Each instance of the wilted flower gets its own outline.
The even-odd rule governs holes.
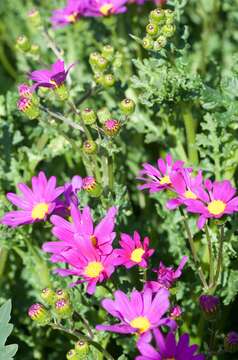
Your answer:
[[[187,211],[200,214],[197,225],[200,230],[206,223],[207,219],[212,218],[218,219],[227,214],[231,214],[238,211],[238,196],[235,197],[236,189],[232,187],[230,181],[226,180],[219,182],[218,181],[212,182],[209,180],[205,180],[205,191],[201,192],[198,199],[190,199],[186,201]]]
[[[171,332],[167,334],[165,339],[159,330],[155,329],[153,332],[155,337],[156,343],[156,348],[147,343],[139,343],[138,347],[142,355],[136,357],[136,360],[161,360],[165,359],[172,360],[205,360],[204,355],[200,354],[196,354],[198,347],[197,345],[189,345],[189,334],[183,334],[179,339],[177,344],[175,334]]]
[[[115,251],[118,256],[116,261],[118,265],[123,265],[127,268],[130,268],[136,265],[143,267],[147,267],[147,261],[150,256],[154,253],[154,249],[149,249],[149,239],[147,236],[144,240],[142,244],[139,233],[135,230],[133,237],[125,233],[121,234],[121,240],[119,243],[122,249],[116,249]]]
[[[172,185],[171,180],[171,176],[175,174],[183,168],[183,161],[177,161],[173,162],[171,154],[167,154],[165,162],[161,157],[157,162],[157,168],[148,163],[143,163],[143,170],[139,171],[140,177],[137,178],[145,182],[143,185],[139,185],[138,187],[140,190],[149,189],[150,193],[161,191],[167,189],[171,189]]]
[[[162,325],[167,325],[173,329],[176,328],[176,323],[172,320],[166,317],[163,317],[169,308],[169,292],[165,289],[160,289],[154,297],[152,297],[152,291],[148,289],[143,292],[139,292],[136,290],[132,291],[130,298],[123,292],[119,290],[114,293],[115,299],[114,301],[110,299],[105,299],[102,301],[102,305],[107,312],[120,320],[120,323],[112,325],[97,325],[96,330],[108,331],[125,334],[137,334],[140,338],[139,342],[146,341],[150,335],[150,331],[155,328]]]
[[[19,196],[13,193],[7,193],[7,199],[22,210],[12,211],[5,214],[2,219],[2,223],[9,226],[15,227],[20,225],[29,224],[33,223],[37,221],[45,221],[50,214],[52,213],[56,206],[56,200],[62,193],[64,189],[63,187],[56,187],[56,179],[53,175],[48,181],[43,171],[38,174],[39,175],[32,178],[32,190],[26,185],[22,183],[18,184],[18,189],[22,192],[23,196]]]
[[[210,295],[201,295],[199,299],[199,303],[202,310],[206,318],[210,319],[216,317],[217,313],[218,313],[220,304],[220,300],[219,297]]]
[[[153,271],[157,273],[157,281],[150,281],[146,282],[145,287],[146,288],[151,288],[153,292],[157,292],[159,289],[164,288],[168,289],[172,287],[174,283],[182,274],[182,270],[186,263],[189,257],[185,256],[184,256],[181,261],[177,269],[176,270],[172,267],[166,267],[161,261],[159,267],[159,269]]]
[[[232,353],[234,353],[238,351],[238,333],[234,331],[230,331],[226,336],[224,340],[224,345],[225,351]]]

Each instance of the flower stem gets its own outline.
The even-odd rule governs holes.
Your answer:
[[[113,191],[114,181],[113,160],[113,157],[109,155],[108,158],[108,185],[110,190]]]
[[[82,322],[88,333],[90,338],[93,339],[94,335],[90,327],[88,322],[84,316],[83,316],[77,312],[76,311],[74,312],[75,314],[80,320]]]
[[[184,105],[183,112],[183,119],[186,133],[187,143],[187,148],[189,160],[193,165],[197,165],[199,161],[198,158],[198,153],[196,147],[196,124],[197,126],[196,120],[192,117],[192,112],[189,106],[185,107]]]
[[[205,276],[202,269],[199,259],[197,255],[192,235],[189,226],[188,221],[185,214],[184,213],[183,209],[180,207],[179,206],[180,213],[181,213],[184,224],[191,250],[194,262],[194,264],[198,272],[199,277],[203,286],[205,291],[207,291],[208,287],[207,280],[206,282]]]
[[[224,235],[224,225],[221,226],[220,237],[220,243],[219,250],[218,254],[217,267],[214,280],[214,291],[217,286],[217,284],[219,277],[222,266],[223,254]]]
[[[207,224],[205,224],[205,231],[208,244],[209,262],[210,269],[209,272],[209,287],[213,287],[214,283],[214,263],[212,247],[211,237],[209,231]]]

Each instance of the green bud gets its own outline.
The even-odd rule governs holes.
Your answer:
[[[83,152],[88,155],[95,154],[97,151],[97,144],[92,140],[88,140],[83,143]]]
[[[149,23],[146,27],[146,32],[151,36],[156,36],[158,33],[158,29],[159,31],[158,25],[155,23]]]
[[[123,63],[123,57],[121,53],[117,52],[115,58],[115,59],[113,63],[113,69],[117,69],[121,67]]]
[[[162,32],[164,36],[168,37],[172,37],[174,34],[176,30],[176,29],[175,25],[164,25],[162,28]]]
[[[167,42],[167,40],[165,36],[160,36],[154,43],[154,50],[157,51],[161,50],[162,48],[166,46]]]
[[[22,35],[17,38],[17,47],[24,52],[28,52],[30,50],[31,46],[29,40],[25,35]]]
[[[50,305],[53,305],[54,304],[56,300],[56,296],[55,292],[51,289],[50,288],[46,288],[42,290],[40,295],[43,301],[46,303]]]
[[[95,123],[97,118],[96,114],[93,110],[89,108],[85,108],[82,112],[82,114],[81,112],[82,118],[83,120],[86,125],[91,125]]]
[[[164,23],[165,21],[165,15],[164,10],[160,9],[154,9],[156,10],[152,10],[150,13],[149,19],[153,22],[157,23],[158,24]]]
[[[153,48],[154,42],[152,38],[148,36],[144,38],[143,39],[142,44],[145,49],[148,50],[154,49]]]
[[[105,76],[104,74],[103,81],[103,86],[108,87],[112,87],[115,83],[115,77],[111,74],[106,74]]]
[[[99,73],[97,71],[94,75],[94,79],[97,84],[102,85],[104,84],[104,77],[103,73]]]
[[[113,57],[114,53],[114,48],[110,45],[105,45],[102,50],[102,56],[106,58],[107,60],[111,61]]]
[[[68,299],[60,299],[55,302],[54,311],[56,315],[60,318],[68,318],[72,316],[73,312],[73,311],[72,307]]]
[[[18,101],[17,106],[19,110],[25,114],[28,118],[32,120],[37,118],[40,114],[40,111],[38,105],[31,99],[33,98],[20,98]]]
[[[111,118],[111,114],[107,108],[105,107],[101,109],[97,112],[97,115],[100,122],[101,123],[103,124],[107,119]]]
[[[28,313],[29,317],[38,324],[38,325],[43,326],[49,323],[51,319],[51,316],[49,312],[42,304],[37,303],[35,304],[34,304],[29,308]]]
[[[36,44],[32,44],[30,50],[30,54],[32,54],[34,56],[39,55],[40,51],[40,47]]]
[[[101,71],[104,71],[108,66],[108,61],[105,57],[101,56],[99,57],[98,57],[96,62],[95,67]]]
[[[89,61],[91,65],[96,65],[99,57],[101,56],[100,53],[96,52],[92,52],[94,53],[91,53],[89,57]]]
[[[70,298],[69,294],[67,290],[59,289],[57,289],[56,292],[56,296],[57,300],[65,299],[66,300],[70,300]]]
[[[41,21],[41,17],[39,11],[35,9],[32,9],[32,10],[28,12],[28,21],[29,25],[33,27],[34,28],[38,28],[40,27],[42,23]]]
[[[80,360],[80,358],[78,354],[77,354],[75,349],[71,349],[71,351],[70,349],[66,355],[66,359],[69,360]]]
[[[135,110],[135,102],[132,100],[127,98],[123,100],[122,100],[120,104],[120,108],[123,114],[127,115],[131,115]]]
[[[77,354],[79,355],[81,360],[86,360],[87,358],[87,357],[89,350],[89,346],[87,342],[83,340],[79,340],[75,345],[75,349]]]
[[[53,90],[54,92],[61,101],[63,101],[67,100],[69,96],[69,92],[67,87],[64,83],[60,85],[55,87],[54,88]]]
[[[90,176],[89,176],[83,179],[83,189],[87,192],[93,197],[99,197],[102,193],[102,188],[100,184],[98,183],[97,182],[94,177]]]

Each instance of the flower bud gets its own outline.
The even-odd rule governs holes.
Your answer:
[[[155,23],[149,23],[146,27],[146,32],[151,36],[156,36],[158,33],[158,25]]]
[[[29,51],[31,46],[29,40],[25,35],[22,35],[17,38],[17,47],[24,52],[28,52]]]
[[[89,58],[89,62],[92,66],[97,64],[98,58],[101,56],[100,53],[96,52],[94,52],[90,54]]]
[[[217,315],[219,311],[220,305],[220,301],[219,297],[210,295],[201,295],[199,299],[199,303],[202,310],[205,318],[208,320],[213,320]]]
[[[71,305],[68,299],[60,299],[55,302],[54,310],[56,314],[59,318],[67,318],[72,316],[73,310]]]
[[[103,128],[106,135],[111,137],[117,135],[118,131],[119,133],[120,127],[121,125],[119,121],[115,119],[109,119],[105,121],[103,125]]]
[[[97,151],[97,144],[92,140],[86,140],[83,144],[83,152],[88,155],[95,154]]]
[[[115,83],[115,76],[114,78],[113,74],[106,74],[105,76],[104,74],[102,85],[106,87],[112,87]]]
[[[59,289],[56,290],[56,294],[57,300],[59,300],[64,299],[69,301],[70,299],[69,294],[67,290]]]
[[[43,326],[49,323],[51,319],[51,316],[49,312],[42,304],[37,303],[32,305],[31,306],[28,311],[28,314],[30,318],[38,324],[42,326]]]
[[[95,113],[92,109],[88,108],[85,108],[82,112],[82,114],[81,112],[82,118],[83,120],[86,125],[91,125],[95,123],[97,118],[96,114]]]
[[[103,73],[95,73],[94,75],[94,79],[96,83],[103,86],[104,84],[104,77]]]
[[[54,291],[52,289],[48,288],[44,288],[41,292],[40,297],[41,295],[42,300],[46,303],[50,305],[53,305],[54,304],[56,299],[56,295]]]
[[[162,27],[162,32],[165,37],[172,37],[174,35],[176,28],[174,25],[167,24]]]
[[[108,66],[108,62],[106,58],[102,56],[98,57],[95,65],[97,69],[101,70],[99,71],[104,71],[107,67]]]
[[[75,349],[77,354],[81,357],[79,358],[83,360],[85,359],[86,360],[87,358],[88,353],[89,351],[89,347],[88,343],[84,340],[79,340],[75,345]]]
[[[68,89],[66,85],[63,83],[59,85],[54,87],[53,90],[54,92],[58,97],[61,101],[64,101],[68,99],[69,95]]]
[[[97,112],[97,115],[100,122],[101,123],[103,124],[107,119],[111,118],[111,114],[107,108],[105,107],[101,109]]]
[[[147,36],[143,38],[142,43],[143,47],[147,50],[149,50],[153,49],[153,47],[154,43],[152,38],[148,36]]]
[[[98,197],[100,196],[102,192],[102,188],[100,184],[97,183],[94,177],[90,176],[83,178],[83,189],[89,193],[92,197]]]
[[[135,110],[135,103],[132,99],[126,98],[122,100],[120,104],[120,108],[123,114],[126,115],[131,115]]]
[[[67,360],[80,360],[80,358],[78,354],[77,354],[75,349],[71,349],[71,351],[70,349],[66,355]]]
[[[17,106],[20,111],[26,114],[27,117],[32,120],[38,117],[40,113],[39,108],[34,104],[32,100],[28,98],[20,98],[18,101]]]
[[[102,56],[106,58],[107,60],[111,61],[113,57],[114,52],[114,48],[110,45],[105,45],[102,50]]]
[[[150,12],[150,17],[149,15],[150,20],[158,24],[164,23],[165,21],[165,15],[164,10],[160,9],[155,9]]]
[[[39,11],[35,9],[33,9],[29,11],[27,15],[28,17],[28,21],[31,26],[33,27],[31,28],[39,28],[41,25],[41,17]]]
[[[18,92],[20,97],[25,98],[32,98],[32,91],[31,87],[24,83],[23,83],[18,86]]]
[[[234,353],[238,351],[238,333],[233,331],[227,334],[224,340],[224,345],[225,351],[230,353]]]
[[[154,50],[157,51],[161,50],[162,48],[166,46],[167,42],[167,40],[165,36],[159,36],[157,40],[154,43]]]
[[[170,314],[170,318],[174,320],[176,320],[181,317],[182,311],[181,307],[178,305],[176,306],[172,309],[172,310]]]
[[[40,47],[36,44],[32,44],[30,50],[30,54],[34,56],[39,55],[40,51]]]

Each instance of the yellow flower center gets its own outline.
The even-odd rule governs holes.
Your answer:
[[[147,331],[150,327],[151,326],[150,321],[146,318],[148,317],[143,316],[139,316],[131,321],[130,324],[132,327],[138,329],[139,333],[143,333]]]
[[[91,241],[93,246],[96,247],[97,245],[97,239],[95,235],[91,235],[90,238]]]
[[[69,15],[66,17],[67,21],[71,22],[72,23],[76,22],[77,18],[77,14],[78,16],[77,12],[72,13],[71,15]]]
[[[142,261],[142,257],[145,252],[144,249],[140,248],[136,248],[136,249],[132,251],[130,258],[130,260],[135,261],[133,262],[140,263]]]
[[[213,201],[209,203],[207,208],[209,212],[213,215],[219,215],[223,213],[226,207],[226,205],[223,201],[219,200],[213,200]]]
[[[42,219],[40,220],[44,219],[45,215],[47,214],[49,209],[49,205],[46,203],[40,203],[36,205],[35,205],[33,209],[32,208],[32,212],[31,215],[34,220],[37,219]]]
[[[165,176],[161,178],[159,182],[160,182],[161,185],[170,184],[171,184],[171,181],[169,176],[165,175]]]
[[[91,261],[93,262],[89,262],[85,269],[84,274],[89,277],[91,278],[95,278],[99,276],[100,274],[104,269],[104,268],[101,262],[95,261]]]
[[[57,84],[55,80],[50,79],[49,82],[53,85],[57,87]]]
[[[111,9],[112,11],[113,5],[114,4],[104,4],[106,5],[102,5],[100,8],[100,12],[105,16],[109,15],[110,11]]]
[[[195,199],[193,200],[197,199],[197,196],[191,191],[189,190],[184,193],[184,197],[188,199]]]

